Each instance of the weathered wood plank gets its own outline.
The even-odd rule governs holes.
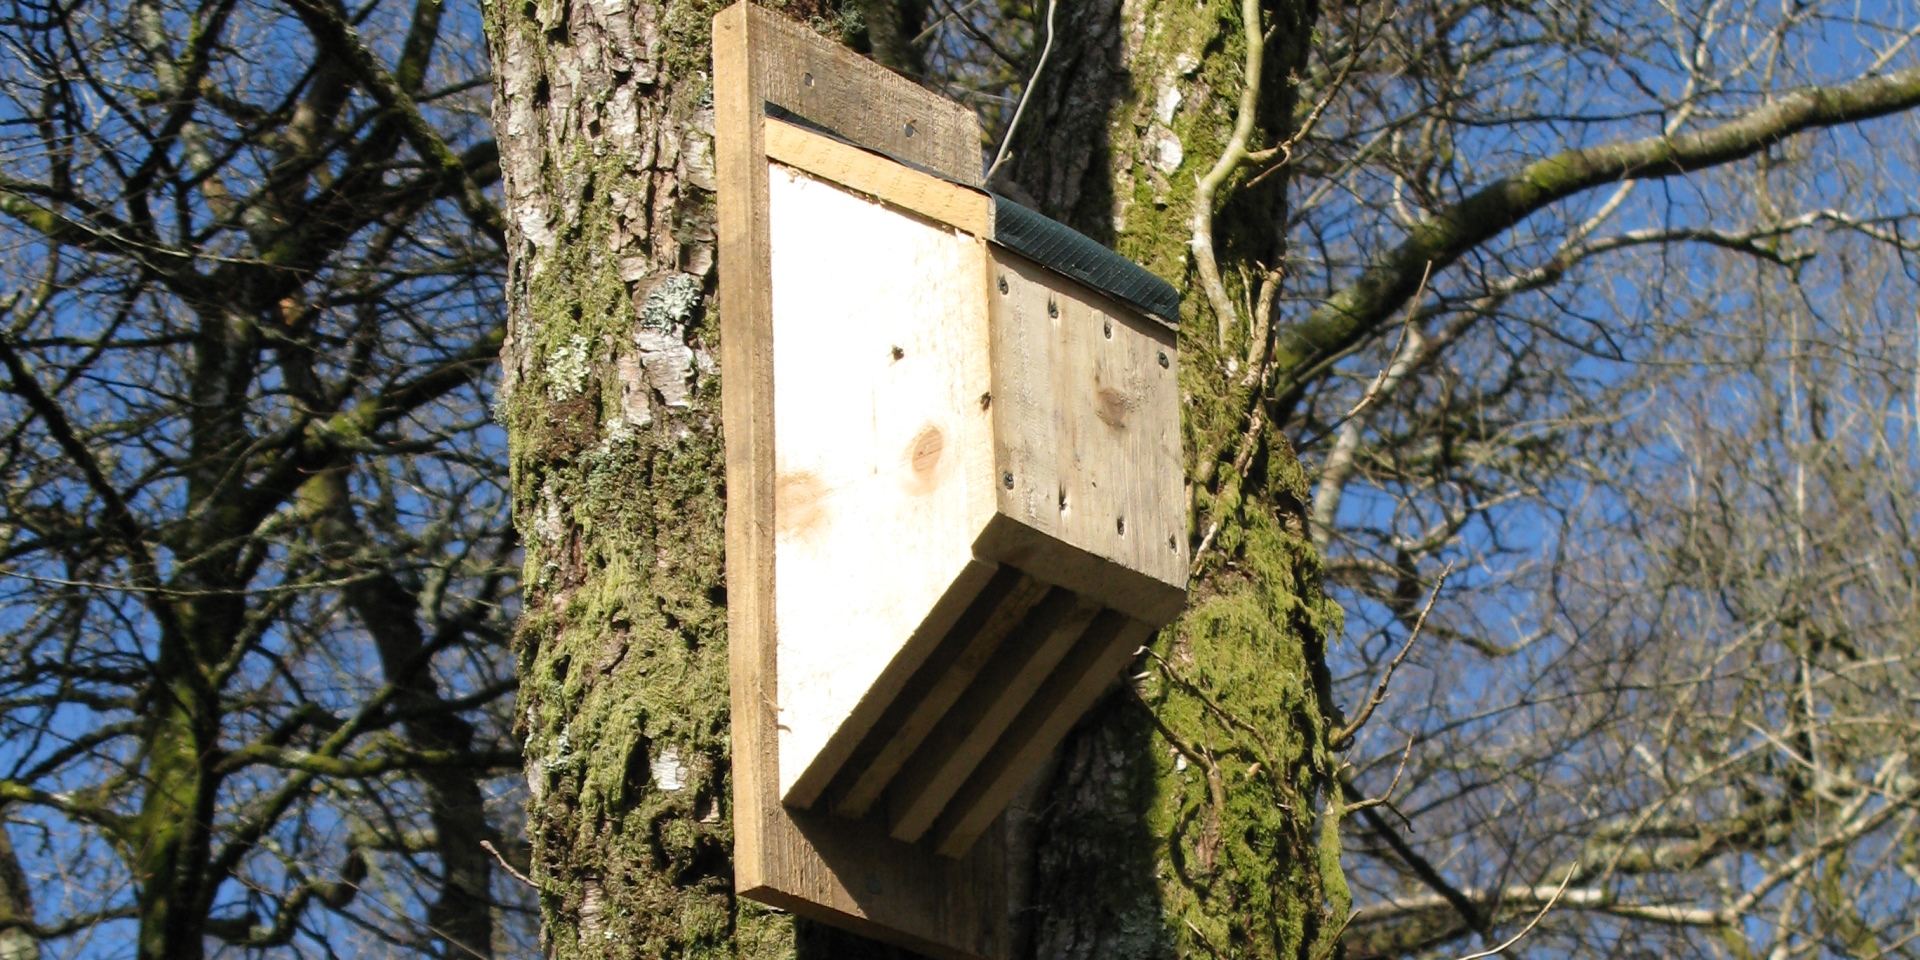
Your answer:
[[[932,170],[966,185],[982,186],[982,138],[972,110],[921,87],[797,23],[762,9],[749,14],[758,92],[764,100],[867,148]]]
[[[974,236],[991,239],[994,221],[993,202],[987,194],[919,171],[835,139],[780,120],[768,118],[764,135],[769,158],[941,223],[947,224]]]
[[[761,121],[763,97],[750,36],[755,18],[743,4],[721,12],[715,18],[713,48],[719,233],[723,390],[728,496],[726,527],[732,754],[734,766],[736,882],[742,890],[757,889],[769,883],[766,833],[780,829],[777,799],[764,772],[778,769],[771,688],[775,674],[773,633],[773,410],[771,353],[762,348],[771,338],[766,166]]]
[[[996,461],[1014,480],[997,491],[1002,513],[1049,539],[1112,563],[1112,586],[1075,587],[1158,624],[1151,612],[1139,606],[1140,585],[1125,573],[1134,571],[1184,593],[1188,559],[1180,434],[1177,354],[1171,332],[1160,323],[1010,252],[994,247],[990,270],[995,411]]]

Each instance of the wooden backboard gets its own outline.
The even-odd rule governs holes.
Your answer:
[[[720,13],[714,20],[714,86],[717,163],[720,181],[722,352],[729,508],[727,523],[736,887],[745,896],[936,956],[1000,959],[1009,952],[1008,863],[1003,831],[991,829],[961,858],[944,857],[927,846],[893,840],[879,811],[857,821],[824,811],[791,810],[781,803],[778,718],[779,668],[776,653],[774,358],[769,166],[764,119],[770,106],[965,185],[980,183],[980,136],[973,114],[778,16],[742,2]]]

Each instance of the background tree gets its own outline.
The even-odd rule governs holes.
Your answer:
[[[0,470],[0,790],[10,843],[0,843],[0,949],[8,958],[63,954],[187,958],[209,951],[396,952],[485,957],[526,938],[525,894],[503,882],[482,842],[514,851],[518,824],[505,775],[519,762],[505,713],[512,682],[504,634],[516,581],[497,430],[486,421],[486,377],[501,340],[499,216],[484,192],[498,174],[484,113],[487,74],[438,0],[413,5],[144,0],[21,1],[0,19]]]

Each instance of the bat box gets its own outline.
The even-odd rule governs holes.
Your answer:
[[[728,548],[738,882],[743,893],[938,954],[995,957],[1006,951],[1004,810],[1144,641],[1184,606],[1188,559],[1176,344],[1177,294],[1166,284],[1097,243],[980,187],[980,138],[972,114],[764,10],[736,5],[715,18],[716,155],[720,189],[723,400],[728,462]]]

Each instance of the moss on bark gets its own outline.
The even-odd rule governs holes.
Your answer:
[[[715,325],[704,296],[713,289],[712,116],[706,78],[707,25],[718,4],[538,0],[485,8],[499,87],[495,105],[511,219],[510,323],[500,415],[510,432],[516,518],[526,546],[526,602],[518,637],[534,854],[549,956],[785,956],[850,949],[838,934],[796,936],[788,921],[731,895],[721,474]],[[1335,842],[1318,809],[1331,769],[1322,639],[1338,629],[1304,525],[1305,481],[1284,440],[1268,431],[1242,469],[1208,469],[1195,504],[1220,523],[1203,561],[1192,611],[1158,640],[1131,693],[1110,701],[1067,749],[1039,835],[1032,948],[1040,956],[1149,957],[1211,949],[1250,957],[1312,954],[1328,905],[1345,910]],[[1111,147],[1061,173],[1027,162],[1021,170],[1072,199],[1068,216],[1189,289],[1185,227],[1195,165],[1210,164],[1230,129],[1243,56],[1237,3],[1104,5],[1108,67],[1108,88],[1054,114],[1092,110]],[[1218,451],[1245,428],[1245,393],[1197,307],[1189,306],[1183,388],[1190,402],[1189,450]],[[1270,230],[1285,194],[1272,187],[1239,193],[1221,218],[1221,250],[1245,264],[1283,254]],[[1287,81],[1305,43],[1281,39],[1271,115],[1290,117]],[[1287,31],[1311,22],[1311,5],[1287,8]],[[1103,224],[1091,206],[1118,198]],[[826,24],[831,10],[804,11]]]
[[[755,955],[780,956],[791,939],[756,911],[742,913],[732,894],[726,790],[727,747],[721,468],[717,380],[710,375],[716,331],[700,295],[712,287],[711,98],[705,73],[712,3],[546,2],[487,5],[509,206],[513,210],[510,333],[499,416],[509,429],[516,517],[526,550],[526,608],[517,637],[522,683],[519,712],[528,770],[531,830],[549,956],[733,956],[743,944]]]
[[[1340,612],[1321,590],[1321,567],[1306,526],[1307,478],[1287,442],[1266,417],[1264,390],[1246,378],[1255,331],[1242,313],[1224,335],[1199,288],[1190,242],[1196,178],[1210,168],[1228,141],[1246,76],[1242,5],[1232,0],[1196,4],[1145,2],[1083,6],[1066,25],[1096,44],[1117,42],[1128,82],[1108,106],[1107,168],[1079,173],[1089,181],[1062,187],[1076,172],[1043,144],[1051,130],[1032,131],[1017,174],[1036,198],[1071,201],[1050,211],[1100,234],[1183,290],[1182,384],[1199,556],[1190,610],[1158,637],[1119,696],[1078,732],[1064,759],[1039,857],[1036,945],[1046,957],[1150,957],[1209,954],[1254,957],[1323,957],[1332,953],[1333,916],[1344,916],[1351,903],[1339,865],[1338,802],[1327,790],[1336,762],[1327,740],[1337,721],[1324,660],[1324,641],[1340,631]],[[1247,166],[1230,179],[1214,212],[1214,241],[1231,298],[1246,304],[1255,298],[1245,279],[1285,260],[1285,175],[1248,186],[1260,168]],[[1301,73],[1317,8],[1296,0],[1269,6],[1255,145],[1285,138],[1296,114],[1293,78]],[[1102,109],[1060,79],[1056,89],[1036,91],[1053,128],[1073,125],[1073,109]],[[1088,197],[1110,197],[1110,211],[1088,210]],[[1128,857],[1099,853],[1132,845]],[[1067,31],[1055,43],[1081,39]]]

